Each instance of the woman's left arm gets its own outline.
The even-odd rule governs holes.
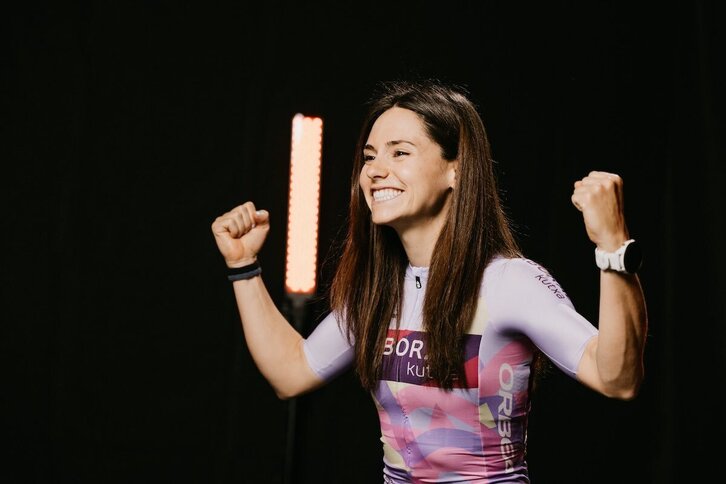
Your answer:
[[[644,376],[643,356],[648,325],[646,304],[638,275],[602,269],[600,277],[599,334],[588,343],[577,370],[577,379],[586,385],[607,396],[628,400],[636,396]],[[582,213],[589,238],[601,249],[607,252],[615,252],[630,236],[624,219],[623,200],[623,179],[615,174],[593,170],[584,178],[575,182],[575,188],[571,198],[572,202]]]

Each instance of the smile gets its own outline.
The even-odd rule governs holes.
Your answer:
[[[398,197],[403,191],[400,190],[387,188],[385,189],[373,191],[373,199],[378,202],[386,201],[391,200]]]

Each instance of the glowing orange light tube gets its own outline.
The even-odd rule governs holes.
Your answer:
[[[285,289],[288,294],[314,294],[316,287],[318,226],[322,141],[322,119],[296,114],[292,121],[292,141],[291,146],[287,246]]]

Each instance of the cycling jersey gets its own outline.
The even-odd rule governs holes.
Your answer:
[[[450,392],[440,388],[428,377],[426,363],[426,340],[422,325],[422,310],[429,268],[408,266],[405,276],[400,328],[397,332],[392,320],[383,350],[383,370],[373,396],[380,420],[384,459],[383,478],[387,483],[529,483],[525,456],[532,362],[537,347],[564,373],[574,377],[586,344],[597,332],[595,326],[577,312],[566,293],[546,269],[530,259],[496,256],[483,273],[475,316],[464,340],[464,377]],[[328,381],[352,366],[355,350],[346,337],[345,324],[331,311],[304,342],[304,351],[311,369],[323,379]]]

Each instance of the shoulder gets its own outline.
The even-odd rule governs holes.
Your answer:
[[[511,257],[497,256],[490,261],[485,269],[482,281],[481,292],[485,295],[495,295],[499,299],[506,294],[510,298],[514,296],[527,297],[543,297],[547,299],[551,298],[561,302],[569,302],[569,297],[547,267],[541,263],[532,259],[524,257]]]

